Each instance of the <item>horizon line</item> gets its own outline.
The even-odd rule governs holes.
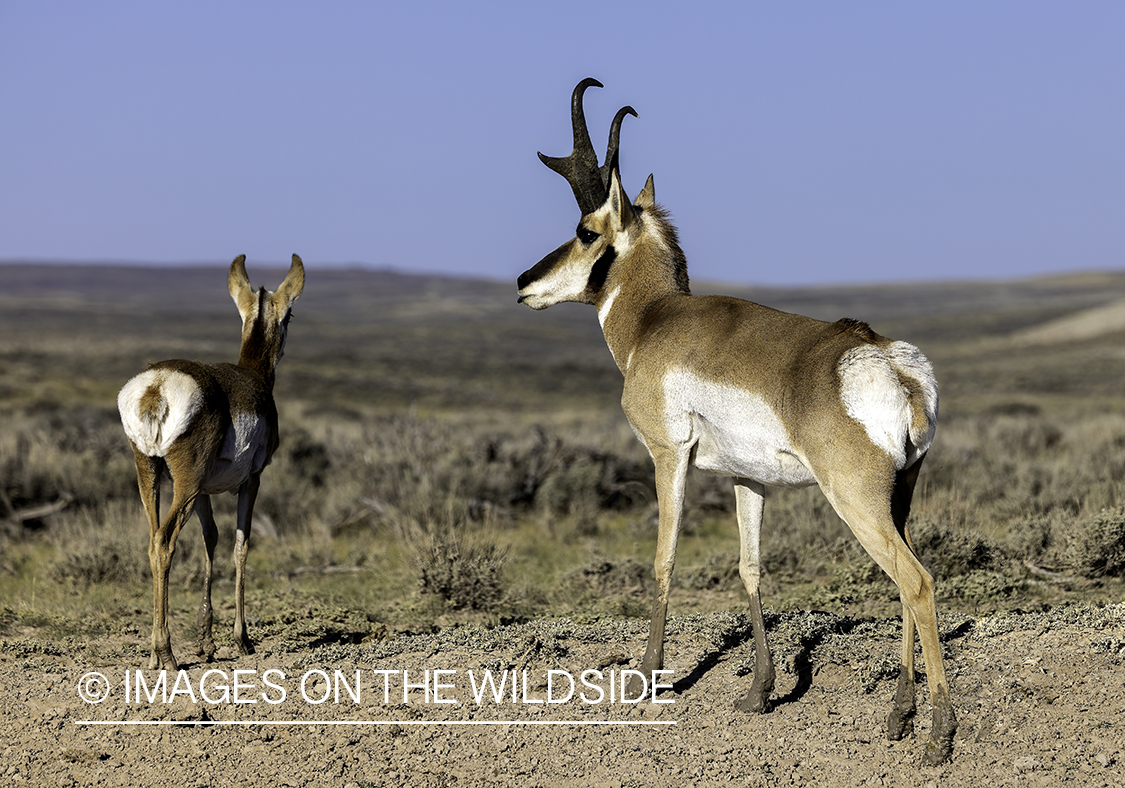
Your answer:
[[[765,290],[809,290],[829,287],[833,288],[908,287],[933,285],[1002,283],[1125,274],[1125,269],[1109,267],[1103,268],[1092,267],[1080,269],[1061,269],[1047,272],[1031,273],[1026,272],[1008,276],[959,277],[916,279],[903,279],[772,283],[766,282],[748,282],[702,276],[693,278],[693,284]],[[225,268],[230,264],[224,261],[189,260],[173,261],[142,260],[119,258],[0,257],[0,266],[92,266],[150,269]],[[492,276],[474,272],[457,272],[434,269],[410,269],[388,263],[313,261],[305,267],[323,271],[368,271],[395,275],[493,282],[507,282],[510,277],[498,275]],[[283,270],[288,268],[288,262],[274,264],[267,262],[255,266]]]

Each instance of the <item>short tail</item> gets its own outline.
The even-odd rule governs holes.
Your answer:
[[[143,423],[161,425],[168,416],[169,408],[168,403],[160,389],[159,385],[154,383],[147,388],[136,405],[139,418]]]
[[[934,438],[937,423],[939,404],[938,386],[930,361],[915,347],[907,342],[892,342],[886,349],[887,357],[901,383],[908,393],[911,412],[911,418],[908,428],[908,437],[911,445],[907,447],[907,466],[911,465],[928,450]]]
[[[904,342],[862,343],[846,351],[840,358],[837,366],[841,387],[841,398],[847,413],[864,427],[873,444],[887,452],[897,470],[909,467],[918,461],[930,447],[936,430],[938,403],[938,391],[930,363],[914,346]]]

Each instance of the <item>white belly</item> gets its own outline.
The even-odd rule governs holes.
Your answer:
[[[767,485],[801,487],[816,484],[816,479],[800,458],[779,418],[762,398],[745,390],[699,378],[687,370],[673,369],[664,378],[665,418],[669,436],[676,442],[696,441],[694,460],[695,467],[708,472],[750,479]]]
[[[268,429],[264,419],[254,414],[244,414],[236,417],[226,435],[222,447],[202,490],[206,494],[234,491],[253,474],[261,471],[267,463],[268,443]]]

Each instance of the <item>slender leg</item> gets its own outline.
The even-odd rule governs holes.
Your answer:
[[[234,639],[241,653],[247,655],[254,653],[254,648],[247,634],[244,611],[244,589],[245,567],[251,530],[253,509],[259,489],[259,476],[253,475],[239,489],[237,512],[237,528],[234,551],[234,556],[236,567],[236,606],[234,628]]]
[[[159,566],[155,558],[154,548],[160,532],[160,479],[165,467],[163,459],[159,457],[150,457],[141,452],[133,445],[140,497],[149,523],[150,536],[149,545],[150,564],[154,580],[154,624],[152,636],[152,651],[150,656],[149,669],[159,668],[161,660],[158,654],[157,644],[162,630],[167,638],[166,620],[162,625],[161,610],[166,610],[166,605],[162,607],[161,600],[167,598],[158,590],[157,581]]]
[[[914,655],[915,631],[915,620],[905,595],[900,594],[903,608],[903,631],[901,665],[892,707],[887,719],[888,739],[899,740],[905,735],[912,733],[914,728],[914,717],[916,713]],[[914,490],[925,454],[910,467],[897,473],[891,500],[891,513],[896,529],[912,554],[916,555],[907,525]]]
[[[652,452],[655,465],[659,513],[658,543],[654,565],[657,585],[654,601],[648,641],[641,665],[641,671],[649,681],[653,671],[662,669],[664,662],[664,638],[668,601],[678,539],[681,526],[685,483],[692,445],[669,450],[656,450]],[[643,683],[634,675],[627,686],[628,697],[637,697],[643,690]]]
[[[740,552],[739,573],[750,599],[750,611],[753,627],[755,647],[755,663],[753,683],[747,696],[735,702],[735,706],[739,711],[762,713],[769,711],[770,697],[774,687],[775,671],[772,654],[767,641],[760,597],[760,539],[764,505],[764,485],[744,479],[735,481],[736,507],[740,538]]]
[[[197,616],[197,625],[199,633],[197,653],[203,656],[207,662],[212,661],[216,650],[212,634],[213,611],[211,595],[212,583],[213,557],[218,535],[209,495],[201,494],[196,501],[195,512],[200,522],[206,551],[204,580],[201,604]]]
[[[825,491],[834,507],[873,558],[898,586],[906,609],[912,614],[913,626],[904,618],[904,653],[907,633],[911,635],[911,657],[904,655],[902,671],[912,670],[912,652],[913,630],[916,625],[921,644],[933,709],[932,739],[927,743],[924,761],[931,766],[948,760],[952,750],[952,742],[957,725],[943,663],[937,625],[933,579],[918,560],[895,524],[890,505],[871,503],[879,497],[870,494],[880,486],[874,479],[869,482]],[[849,494],[848,489],[867,490],[869,494]],[[903,692],[913,694],[912,679]],[[889,502],[892,497],[889,493],[881,499]],[[900,688],[905,681],[900,675]]]
[[[887,731],[889,740],[899,740],[914,731],[914,718],[916,713],[914,656],[915,624],[913,615],[904,596],[900,595],[903,606],[903,631],[901,665],[891,710],[887,718]]]
[[[168,622],[168,587],[170,566],[179,532],[191,515],[197,490],[193,490],[189,493],[182,493],[173,480],[173,497],[168,513],[157,530],[150,533],[149,555],[153,579],[154,616],[153,637],[153,654],[150,660],[150,669],[161,668],[176,671],[179,666],[172,652]]]

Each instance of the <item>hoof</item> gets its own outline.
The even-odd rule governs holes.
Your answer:
[[[764,714],[769,712],[771,708],[770,699],[770,692],[764,691],[760,687],[752,686],[750,692],[744,697],[735,701],[734,706],[736,710],[746,713]]]
[[[905,708],[901,708],[896,706],[890,712],[887,719],[887,735],[889,740],[896,741],[901,740],[904,736],[913,734],[914,730],[914,723],[915,709],[913,706]]]
[[[626,684],[625,697],[632,699],[639,698],[646,694],[647,690],[644,681],[636,676],[631,676]]]
[[[742,712],[762,714],[769,712],[772,708],[771,699],[775,678],[772,662],[762,665],[757,665],[754,672],[755,677],[748,693],[745,697],[735,702],[735,709]]]
[[[172,672],[176,672],[180,669],[177,661],[170,650],[165,654],[160,654],[157,652],[153,652],[150,657],[149,664],[149,670],[167,670]]]
[[[734,706],[736,710],[745,713],[766,714],[770,709],[769,702],[760,697],[754,697],[747,695],[746,697],[736,700]]]
[[[925,764],[931,766],[942,764],[950,759],[953,747],[953,740],[957,727],[956,717],[947,694],[943,701],[935,705],[933,716],[932,738],[927,742],[923,758]]]
[[[932,738],[927,742],[923,756],[923,761],[926,766],[935,766],[940,765],[946,762],[950,759],[952,752],[952,736],[947,740],[939,741]]]
[[[239,653],[245,656],[252,655],[256,652],[253,645],[249,639],[237,641]]]
[[[905,735],[914,733],[914,717],[916,713],[914,674],[904,666],[900,668],[897,686],[892,704],[892,708],[887,718],[887,734],[889,739],[893,741],[901,740]]]

